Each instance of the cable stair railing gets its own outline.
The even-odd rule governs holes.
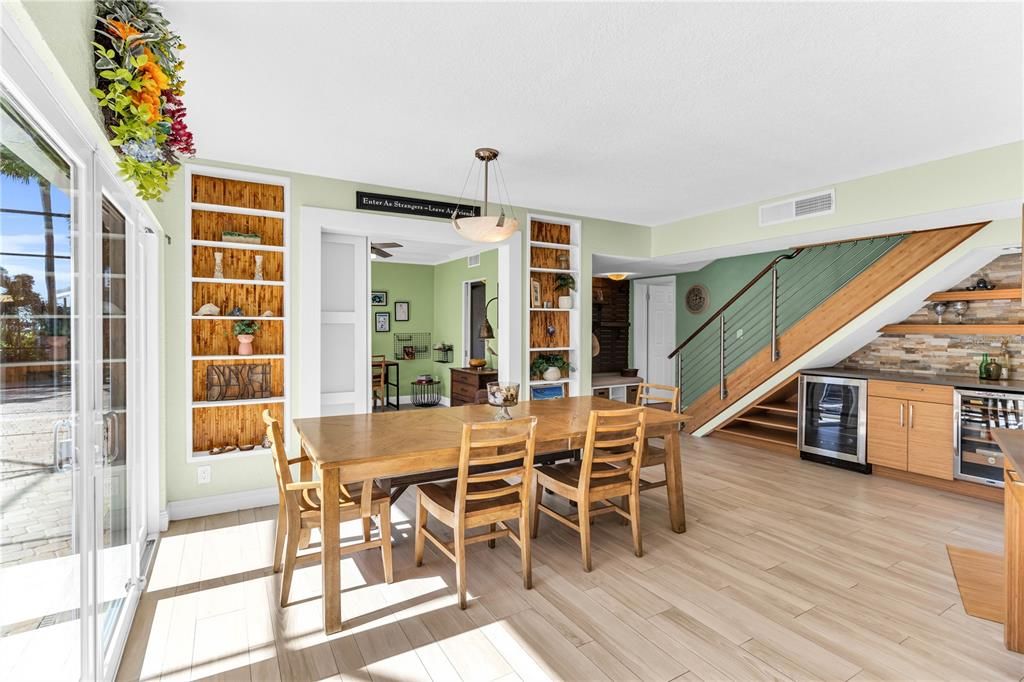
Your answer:
[[[791,252],[777,256],[680,344],[668,358],[675,359],[683,407],[690,404],[718,385],[719,400],[727,400],[729,375],[758,353],[768,348],[772,363],[786,359],[778,341],[783,334],[903,240],[907,236],[901,234],[796,248]]]

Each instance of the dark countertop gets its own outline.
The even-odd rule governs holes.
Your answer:
[[[818,368],[802,370],[802,374],[821,376],[833,376],[843,378],[867,379],[940,385],[966,389],[1017,392],[1024,392],[1024,380],[1001,380],[995,381],[981,380],[974,377],[959,375],[926,374],[891,372],[857,369],[834,368]]]
[[[1024,472],[1024,431],[1011,429],[993,429],[992,434],[1004,454],[1010,461],[1013,470],[1019,473]]]

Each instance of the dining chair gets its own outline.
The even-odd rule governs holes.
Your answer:
[[[680,387],[649,383],[641,383],[638,387],[635,405],[650,407],[657,409],[665,409],[673,413],[680,413]],[[668,476],[667,454],[664,445],[664,438],[660,437],[645,438],[640,468],[656,466],[662,466],[665,471],[664,479],[657,481],[651,481],[640,478],[639,487],[640,492],[667,486]]]
[[[636,407],[618,410],[594,410],[590,412],[586,438],[581,460],[536,468],[536,490],[533,500],[531,537],[537,537],[539,518],[538,512],[542,512],[579,533],[584,571],[591,572],[591,518],[601,514],[616,513],[630,522],[635,555],[640,557],[643,553],[639,522],[639,467],[645,430],[645,407]],[[576,504],[578,511],[574,516],[566,516],[543,504],[542,495],[545,490],[565,498]],[[619,499],[621,503],[617,505],[612,499]]]
[[[371,355],[371,365],[372,393],[374,408],[376,408],[378,402],[384,404],[386,387],[385,387],[388,372],[386,362],[386,355],[381,354]]]
[[[457,480],[436,484],[422,484],[418,487],[415,542],[415,559],[417,567],[422,565],[426,538],[455,564],[460,608],[466,609],[466,545],[486,541],[493,549],[496,538],[509,537],[519,546],[524,589],[532,588],[529,510],[528,502],[533,468],[537,418],[531,417],[500,422],[463,424]],[[428,514],[453,530],[454,540],[450,543],[444,541],[427,528]],[[469,536],[466,531],[488,525],[489,531]],[[507,523],[514,519],[518,521],[518,532],[513,532]]]
[[[268,410],[264,410],[263,417],[272,446],[279,497],[279,502],[273,568],[275,573],[283,571],[280,600],[282,607],[287,606],[294,570],[299,567],[321,562],[320,551],[299,555],[300,537],[321,525],[320,480],[293,481],[290,466],[308,460],[305,454],[291,459],[287,458],[283,443],[283,434],[280,423]],[[340,494],[340,521],[363,519],[363,542],[340,546],[343,554],[377,548],[381,549],[385,581],[390,584],[393,580],[389,493],[375,485],[371,479],[359,484],[343,485]],[[379,539],[370,540],[370,516],[378,516]]]

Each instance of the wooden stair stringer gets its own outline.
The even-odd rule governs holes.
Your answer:
[[[989,223],[986,222],[911,233],[903,240],[780,336],[778,345],[783,357],[796,361],[808,352],[979,231]],[[686,407],[685,411],[691,418],[684,428],[689,433],[693,433],[773,377],[788,363],[776,363],[772,361],[770,348],[766,346],[727,376],[728,395],[724,400],[719,397],[719,386],[714,386]]]

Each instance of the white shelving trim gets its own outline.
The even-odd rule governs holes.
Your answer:
[[[209,451],[191,452],[188,458],[188,463],[205,463],[258,456],[270,454],[272,450],[268,448],[258,447],[248,451],[234,450],[222,454],[214,455],[209,454]]]
[[[198,316],[194,315],[192,317],[193,320],[232,320],[253,319],[259,321],[283,321],[285,318],[281,316],[261,316],[254,318],[247,318],[243,316],[222,316],[202,315]]]
[[[253,216],[287,219],[287,211],[277,211],[266,209],[257,209],[206,203],[196,202],[190,202],[190,206],[191,210],[195,210]]]
[[[197,240],[193,239],[190,243],[194,246],[203,246],[217,248],[237,249],[261,251],[280,252],[286,252],[286,247],[280,246],[234,242],[211,240]]]
[[[578,274],[578,270],[574,269],[548,268],[531,267],[530,270],[532,272],[542,272],[546,273],[567,274]]]
[[[285,282],[281,280],[260,280],[238,279],[203,277],[192,277],[190,281],[197,283],[232,284],[266,286],[284,286]]]
[[[195,355],[191,356],[191,360],[197,361],[220,360],[251,360],[274,359],[284,359],[286,354],[255,354],[253,355]]]
[[[566,244],[537,241],[531,241],[529,243],[531,247],[546,248],[565,250],[571,250],[576,246],[572,244]]]
[[[192,403],[193,409],[200,408],[210,408],[225,407],[243,405],[270,404],[283,403],[286,399],[282,396],[276,397],[236,400],[206,401],[197,401]]]

